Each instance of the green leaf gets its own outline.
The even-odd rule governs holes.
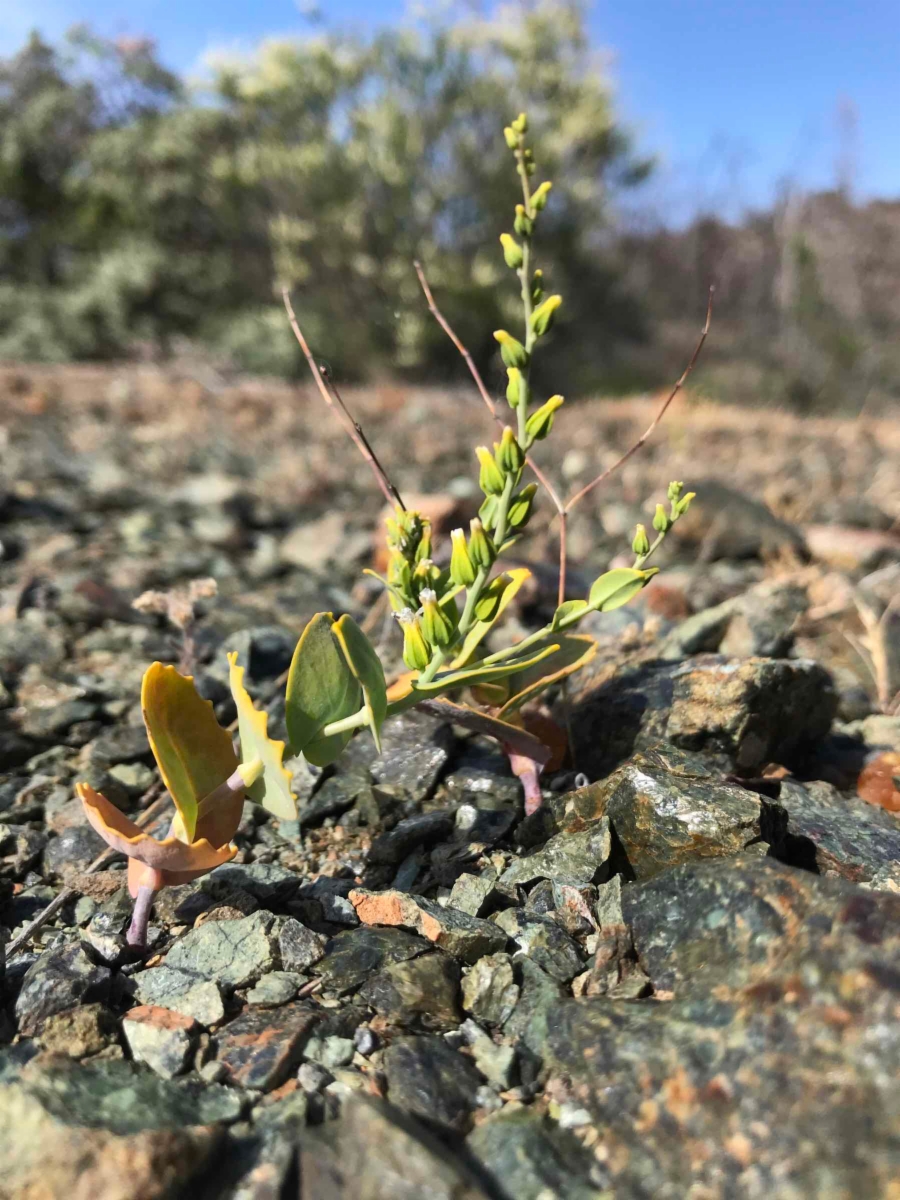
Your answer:
[[[257,759],[262,765],[262,772],[246,789],[247,798],[283,819],[297,820],[296,802],[291,792],[291,776],[283,766],[284,742],[269,738],[267,732],[268,714],[256,709],[243,683],[244,668],[238,665],[238,653],[228,653],[230,687],[237,709],[242,764],[250,764]]]
[[[182,675],[173,667],[154,662],[144,674],[141,693],[142,712],[152,750],[166,787],[171,795],[188,841],[194,841],[199,803],[229,777],[239,765],[230,734],[216,721],[211,702],[200,697],[191,677]]]
[[[658,568],[643,570],[632,568],[615,568],[600,576],[591,587],[588,603],[590,608],[595,611],[610,611],[626,604],[642,589],[653,575],[657,573]]]
[[[520,672],[552,655],[559,647],[555,644],[528,655],[525,659],[509,661],[492,665],[479,665],[472,668],[460,670],[451,670],[443,675],[439,674],[430,683],[421,684],[416,680],[412,681],[413,691],[422,694],[434,694],[465,686],[474,686]]]
[[[574,673],[594,657],[597,652],[597,643],[587,635],[567,634],[553,634],[554,641],[558,643],[556,652],[546,661],[529,665],[508,680],[509,696],[497,715],[502,718],[515,711],[547,688]]]
[[[334,634],[334,619],[332,613],[317,613],[307,625],[296,646],[289,671],[286,690],[286,726],[293,753],[303,753],[309,762],[318,766],[327,766],[338,758],[352,735],[352,730],[326,737],[321,737],[321,731],[327,724],[347,718],[359,710],[362,704],[362,687],[353,672],[340,643]]]
[[[559,630],[563,624],[578,614],[588,610],[588,603],[583,600],[574,600],[562,603],[557,609],[551,623],[551,631]]]
[[[353,675],[362,687],[365,707],[368,715],[368,722],[377,750],[381,752],[380,731],[387,714],[386,684],[383,667],[372,645],[352,617],[344,614],[333,627],[334,636],[338,639]]]
[[[469,663],[476,648],[500,617],[531,574],[527,568],[516,568],[505,573],[508,578],[505,586],[501,585],[499,601],[490,619],[480,620],[473,625],[465,639],[461,651],[452,664],[454,668],[460,668]],[[504,579],[500,576],[492,582],[491,587]]]

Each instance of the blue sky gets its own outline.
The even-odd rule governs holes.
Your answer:
[[[900,107],[900,0],[682,0],[594,0],[590,21],[596,45],[610,50],[621,115],[636,129],[642,149],[658,154],[662,166],[644,200],[672,219],[681,220],[699,208],[722,207],[732,215],[745,206],[765,203],[782,180],[810,187],[833,185],[839,158],[850,163],[857,195],[900,197],[900,140],[896,129]],[[34,25],[52,38],[76,21],[90,20],[102,33],[145,33],[157,38],[165,61],[181,69],[194,68],[210,48],[250,46],[262,36],[301,34],[308,27],[295,0],[31,0],[0,0],[0,54],[14,50]],[[401,18],[407,6],[403,0],[319,0],[328,24],[370,27]]]

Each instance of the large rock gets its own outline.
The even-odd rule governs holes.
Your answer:
[[[29,1063],[19,1078],[0,1086],[0,1193],[10,1200],[100,1200],[184,1200],[196,1194],[199,1181],[207,1172],[222,1137],[222,1123],[235,1121],[241,1110],[240,1098],[219,1087],[201,1090],[160,1079],[148,1071],[120,1061],[71,1065],[58,1061],[51,1066]]]
[[[575,677],[571,718],[579,765],[590,777],[601,778],[634,752],[662,740],[688,750],[696,750],[748,773],[773,760],[791,765],[828,732],[839,703],[829,674],[818,664],[808,660],[734,659],[705,655],[679,663],[653,661],[606,667],[595,674],[590,667]]]
[[[487,1200],[486,1194],[458,1156],[452,1155],[417,1121],[394,1106],[370,1097],[356,1095],[344,1101],[340,1122],[328,1122],[320,1131],[302,1138],[300,1161],[300,1200],[397,1200]]]
[[[299,1060],[305,1043],[318,1019],[317,1012],[297,1001],[273,1011],[248,1010],[217,1033],[218,1059],[226,1068],[229,1081],[243,1087],[267,1091],[281,1084]]]
[[[574,831],[602,822],[610,824],[627,862],[620,864],[632,878],[647,878],[668,867],[697,858],[730,856],[739,853],[751,843],[760,841],[762,808],[759,795],[740,786],[727,784],[711,772],[699,757],[662,745],[638,755],[602,782],[570,793],[560,819],[564,830],[553,841],[585,836]]]
[[[409,895],[397,890],[374,892],[358,889],[350,892],[350,898],[363,925],[405,926],[467,963],[473,962],[483,955],[504,950],[507,938],[493,922],[474,917],[467,913],[422,897]]]
[[[602,998],[559,1004],[547,1036],[548,1057],[559,1077],[552,1088],[588,1110],[606,1148],[606,1185],[619,1198],[744,1195],[881,1197],[890,1194],[900,1163],[896,1136],[900,1115],[896,1080],[900,1065],[896,1018],[900,979],[900,898],[783,866],[768,859],[741,859],[681,866],[623,891],[623,902],[641,960],[660,996],[675,995],[668,1005],[650,1001],[622,1005]]]
[[[466,1145],[493,1183],[497,1193],[504,1200],[547,1200],[551,1197],[564,1197],[568,1200],[598,1200],[598,1189],[592,1182],[592,1172],[600,1171],[590,1154],[571,1132],[564,1131],[541,1114],[524,1107],[501,1113],[478,1126],[468,1137]]]

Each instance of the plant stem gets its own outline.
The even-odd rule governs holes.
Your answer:
[[[132,919],[126,935],[126,944],[130,947],[140,950],[146,949],[149,919],[156,892],[154,888],[146,885],[141,885],[138,890],[134,905]]]

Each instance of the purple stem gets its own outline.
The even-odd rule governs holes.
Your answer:
[[[146,949],[149,918],[156,893],[154,889],[143,884],[138,890],[135,900],[132,918],[126,936],[126,942],[129,947],[140,950]]]

